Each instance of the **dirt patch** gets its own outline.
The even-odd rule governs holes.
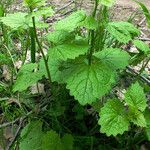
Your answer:
[[[132,0],[116,0],[116,4],[119,5],[123,6],[124,7],[130,7],[135,8],[140,7]],[[91,6],[91,4],[92,4],[94,0],[76,0],[77,3],[80,4],[78,3],[82,4],[87,7]],[[67,0],[48,0],[48,2],[52,2],[58,5],[60,5],[70,2]],[[140,2],[144,3],[150,10],[150,0],[140,0]]]
[[[117,4],[125,7],[126,6],[127,7],[131,7],[135,8],[140,7],[132,0],[117,0],[116,2]],[[140,0],[140,2],[144,3],[150,10],[150,0]]]

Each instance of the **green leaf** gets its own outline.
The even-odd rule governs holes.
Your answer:
[[[114,4],[116,0],[99,0],[101,4],[102,4],[106,6],[110,7]]]
[[[61,72],[59,68],[61,67],[61,63],[63,63],[62,60],[56,59],[52,59],[50,60],[49,58],[49,63],[48,61],[50,68],[49,67],[51,74],[51,78],[53,82],[56,81],[60,83],[63,83],[63,77]]]
[[[42,129],[42,123],[39,121],[32,121],[34,122],[30,122],[27,126],[26,125],[23,129],[21,133],[21,140],[19,146],[20,150],[29,150],[27,149],[34,150],[41,150],[41,137],[43,136]]]
[[[111,68],[118,69],[124,69],[129,63],[129,61],[130,57],[128,53],[118,48],[108,48],[106,49],[105,49],[101,51],[94,54],[94,56],[95,56],[101,60],[102,61],[109,65]]]
[[[16,92],[16,91],[20,91],[20,92],[25,90],[30,86],[34,84],[39,80],[42,78],[43,74],[42,74],[39,72],[35,72],[35,71],[37,68],[37,64],[27,64],[23,66],[22,66],[18,74],[17,79],[13,87],[13,91]]]
[[[95,30],[93,29],[97,29],[98,25],[97,21],[95,20],[96,19],[91,16],[87,16],[85,20],[79,24],[81,25],[79,26],[82,26],[88,29]]]
[[[53,9],[49,6],[50,7],[42,7],[37,10],[32,12],[31,15],[31,17],[35,16],[33,17],[38,17],[39,18],[41,16],[49,17],[53,15],[54,13]]]
[[[84,22],[84,20],[86,17],[86,15],[84,11],[83,10],[79,10],[79,11],[73,13],[69,16],[66,18],[61,20],[54,24],[54,26],[55,30],[59,30],[72,31],[79,26],[79,25],[83,20]]]
[[[68,134],[66,134],[62,137],[61,142],[62,140],[63,150],[73,150],[73,143],[74,139],[73,139],[72,135]]]
[[[133,43],[137,48],[143,52],[145,53],[143,54],[147,54],[150,53],[150,49],[148,45],[142,41],[138,40],[134,40]]]
[[[129,112],[128,116],[130,117],[128,117],[130,121],[137,125],[141,127],[146,127],[146,121],[144,117],[144,114],[140,111],[136,109],[138,108],[129,107]]]
[[[1,52],[0,57],[0,66],[6,64],[10,64],[11,62],[10,58],[5,54],[2,54]]]
[[[106,133],[107,136],[114,135],[112,136],[116,136],[118,134],[122,134],[126,131],[128,130],[129,123],[126,110],[125,110],[124,106],[121,101],[116,99],[111,99],[113,100],[108,100],[107,102],[101,110],[100,113],[99,125],[101,125],[101,130],[99,130],[103,133]]]
[[[76,59],[71,61],[66,62],[66,63],[64,66],[64,70],[62,71],[64,82],[68,83],[67,84],[67,89],[71,90],[70,91],[70,94],[74,96],[76,100],[78,100],[80,104],[84,105],[88,103],[89,104],[90,104],[95,101],[99,98],[103,96],[111,89],[111,85],[115,82],[115,74],[108,66],[104,64],[99,61],[95,60],[91,65],[88,64],[87,59],[83,57],[80,57]]]
[[[113,34],[113,37],[117,39],[119,42],[124,43],[128,43],[132,38],[132,34],[135,35],[139,35],[140,33],[141,32],[130,23],[126,22],[110,22],[110,24],[109,22],[107,26],[107,30],[112,36]]]
[[[65,44],[59,45],[54,47],[50,49],[49,50],[48,54],[49,56],[49,60],[48,64],[49,63],[51,75],[52,81],[62,82],[63,81],[62,78],[64,77],[62,77],[60,69],[59,69],[62,65],[62,61],[66,61],[68,59],[74,59],[80,55],[84,54],[88,51],[89,47],[89,46],[86,41],[82,40],[78,41],[78,40],[75,41],[68,44],[67,43]]]
[[[47,34],[47,40],[56,44],[62,44],[74,39],[75,39],[75,35],[74,34],[67,31],[61,30],[57,30],[59,31],[55,31]]]
[[[139,109],[139,110],[143,112],[145,109],[147,105],[146,102],[147,104],[147,100],[144,93],[143,89],[139,84],[137,81],[134,85],[133,83],[132,85],[127,91],[125,95],[125,100],[128,106]]]
[[[73,150],[73,137],[71,135],[67,134],[65,134],[61,139],[60,137],[55,131],[51,130],[52,131],[49,131],[45,134],[43,135],[42,140],[42,144],[41,148],[42,146],[41,150]]]
[[[81,41],[75,41],[71,43],[59,45],[49,49],[48,56],[49,54],[49,59],[53,58],[58,59],[64,60],[64,61],[68,59],[73,59],[79,56],[80,55],[84,54],[88,51],[89,47],[88,43],[83,40]]]
[[[63,150],[62,147],[62,145],[61,140],[59,136],[55,131],[51,130],[52,131],[49,131],[43,136],[42,141],[42,150]]]
[[[0,19],[0,23],[1,22],[7,26],[15,30],[17,30],[19,28],[26,29],[30,27],[33,27],[32,19],[32,15],[29,14],[29,16],[27,13],[17,12],[19,13],[9,14],[5,17],[1,17]],[[44,23],[38,20],[40,19],[38,17],[40,16],[35,16],[35,23],[37,28],[47,28],[48,26],[48,24],[46,23]]]
[[[46,0],[24,0],[24,4],[28,6],[29,7],[33,8],[45,5]]]
[[[27,14],[27,13],[18,12],[13,14],[9,14],[5,17],[1,17],[0,19],[0,23],[1,22],[7,26],[8,26],[14,29],[21,28],[19,27],[27,28],[28,22],[25,17]]]
[[[146,134],[149,141],[150,141],[150,109],[148,108],[147,108],[144,113],[144,115],[146,122],[147,127],[145,129]]]

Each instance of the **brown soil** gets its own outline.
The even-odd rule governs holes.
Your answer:
[[[138,6],[133,0],[117,0],[117,4],[121,5],[122,6],[129,6],[135,8],[139,7]],[[150,9],[150,0],[138,0],[143,3]]]
[[[123,6],[124,7],[131,7],[136,8],[139,6],[132,0],[116,0],[116,4],[119,5]],[[60,5],[66,3],[68,3],[68,0],[47,0],[50,2],[55,2],[55,3]],[[90,1],[95,1],[93,0],[75,0],[78,2],[76,3],[81,3],[81,2],[85,4],[86,6],[90,4],[92,2]],[[150,0],[138,0],[143,3],[150,9]]]

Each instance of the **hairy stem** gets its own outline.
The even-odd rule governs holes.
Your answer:
[[[143,62],[143,65],[139,72],[139,73],[136,77],[135,81],[137,81],[140,77],[145,68],[148,64],[150,60],[150,58],[148,58],[145,63],[145,65]]]
[[[88,57],[88,62],[90,66],[92,62],[92,56],[94,51],[95,37],[95,30],[90,30],[89,33],[89,37],[90,41],[89,39],[90,45],[90,47]],[[98,1],[96,0],[95,1],[95,5],[94,10],[92,14],[92,17],[95,18],[98,5]]]
[[[30,27],[29,32],[30,32],[31,46],[31,62],[34,63],[35,63],[36,59],[35,58],[36,49],[35,36],[33,27]]]
[[[34,27],[30,27],[29,30],[31,42],[31,62],[34,63],[35,63],[36,59],[35,57],[37,57],[35,55],[36,51],[36,47],[35,36]],[[32,7],[30,7],[30,11],[32,14]]]
[[[34,32],[36,41],[38,45],[40,51],[44,60],[45,65],[48,77],[48,78],[51,83],[51,77],[49,68],[48,63],[48,58],[46,58],[46,57],[43,50],[39,40],[38,37],[36,30],[35,19],[35,17],[32,17],[32,20]]]

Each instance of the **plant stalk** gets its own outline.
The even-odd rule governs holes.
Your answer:
[[[35,17],[32,17],[32,20],[34,32],[35,38],[38,45],[40,51],[44,60],[45,65],[48,77],[48,78],[51,83],[51,77],[49,68],[48,63],[48,58],[46,58],[46,57],[43,50],[39,40],[38,37],[36,30],[35,19]]]
[[[36,59],[35,57],[36,49],[35,36],[33,27],[30,27],[29,31],[30,33],[31,47],[31,62],[34,63],[35,63]]]
[[[30,36],[31,44],[31,62],[34,63],[36,62],[36,56],[35,55],[36,51],[36,47],[35,36],[34,27],[30,27],[29,30],[30,34],[29,32]],[[30,7],[30,11],[32,14],[33,11],[32,7]],[[33,17],[32,16],[32,18],[33,18]]]
[[[139,73],[136,78],[135,81],[137,81],[140,77],[145,68],[148,64],[150,60],[150,58],[148,58],[145,64],[143,62],[143,65],[139,72]]]
[[[90,30],[89,32],[90,46],[88,57],[88,63],[90,66],[92,62],[92,58],[94,50],[95,38],[95,30]],[[95,5],[94,10],[92,14],[92,17],[95,18],[97,9],[98,7],[98,2],[99,1],[95,0]]]

